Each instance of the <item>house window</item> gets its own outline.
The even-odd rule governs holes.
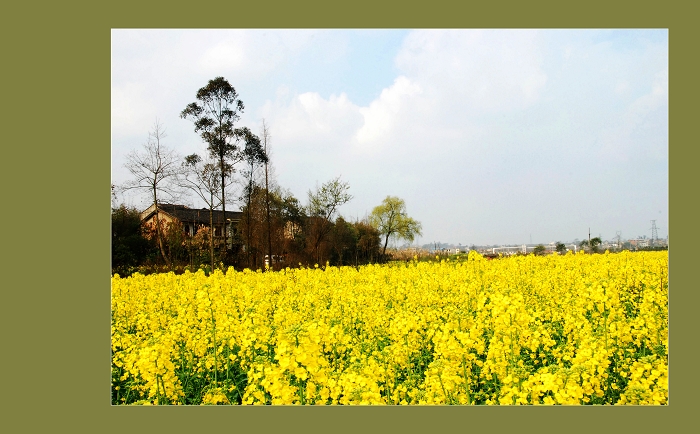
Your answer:
[[[214,234],[216,236],[221,236],[221,228],[219,227],[215,227]]]
[[[190,235],[190,232],[189,225],[185,225],[184,228],[184,230],[185,234]]]

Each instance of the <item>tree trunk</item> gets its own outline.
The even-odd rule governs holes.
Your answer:
[[[268,257],[268,262],[271,270],[273,265],[272,260],[272,252],[271,233],[270,210],[269,190],[268,179],[268,163],[265,163],[265,171],[266,205],[267,231]],[[266,153],[268,151],[265,149]]]
[[[159,209],[157,199],[157,193],[154,187],[154,191],[153,195],[154,199],[155,215],[155,220],[156,236],[159,249],[166,265],[171,269],[171,265],[163,244],[161,227],[160,226],[159,213]]]
[[[225,163],[223,155],[220,160],[221,174],[221,189],[222,199],[223,221],[223,226],[222,230],[223,234],[223,257],[225,261],[227,250],[226,218],[225,193],[225,173],[224,169],[225,167]]]
[[[247,254],[248,264],[249,268],[253,269],[253,264],[251,259],[252,249],[252,244],[251,240],[252,236],[251,219],[252,188],[252,168],[250,177],[247,195],[247,210],[246,214],[247,222],[247,241],[246,239],[247,247]]]
[[[210,249],[210,254],[211,272],[213,272],[215,264],[214,257],[214,247],[213,236],[214,232],[213,219],[213,207],[211,206],[209,207],[210,223],[209,239]],[[213,206],[213,192],[211,198],[211,203]]]
[[[383,251],[382,255],[385,256],[386,249],[388,244],[388,240],[391,234],[389,232],[386,236],[385,242],[384,244]]]

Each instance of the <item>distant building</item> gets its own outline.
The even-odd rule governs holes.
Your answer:
[[[184,205],[170,204],[159,204],[158,209],[159,219],[165,223],[176,222],[182,223],[184,234],[191,236],[195,235],[197,231],[200,227],[210,227],[210,212],[208,208],[194,209],[190,208]],[[226,211],[225,216],[223,211],[219,210],[213,210],[214,240],[223,239],[223,232],[224,226],[228,231],[229,244],[231,241],[231,236],[237,228],[241,219],[242,213],[237,211]],[[155,205],[152,205],[141,213],[141,221],[147,225],[154,225],[156,212],[155,211]]]
[[[650,239],[644,238],[638,238],[636,239],[631,239],[627,242],[629,242],[631,246],[638,248],[650,247]]]

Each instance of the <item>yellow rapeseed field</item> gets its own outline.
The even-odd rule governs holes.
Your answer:
[[[277,272],[228,272],[139,275],[112,278],[112,404],[641,404],[668,404],[668,252],[648,252],[509,257],[490,261],[473,252],[461,259],[352,267],[288,269]]]

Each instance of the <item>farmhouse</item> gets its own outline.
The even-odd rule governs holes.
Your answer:
[[[195,235],[199,227],[209,227],[210,223],[210,212],[208,208],[194,209],[190,208],[184,205],[170,204],[162,204],[158,205],[159,220],[167,224],[171,222],[177,222],[182,223],[185,234],[191,236]],[[224,222],[228,231],[229,242],[241,219],[242,213],[237,211],[226,211],[225,216],[223,211],[214,209],[213,213],[214,239],[223,238],[223,234]],[[151,205],[150,207],[141,213],[141,220],[144,224],[153,225],[155,220],[155,205]]]

